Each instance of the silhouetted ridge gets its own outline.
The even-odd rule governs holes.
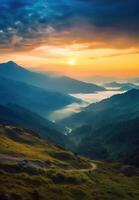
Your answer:
[[[99,91],[103,91],[107,90],[103,87],[90,83],[88,83],[71,78],[67,77],[54,77],[50,76],[47,74],[43,74],[29,71],[29,70],[23,68],[12,61],[7,62],[9,63],[4,63],[0,64],[0,76],[18,81],[20,81],[33,85],[49,90],[52,90],[57,91],[61,93],[71,94],[74,93],[93,93]]]
[[[132,89],[128,91],[125,93],[130,96],[139,96],[139,89]]]

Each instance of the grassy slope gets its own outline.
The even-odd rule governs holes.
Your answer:
[[[53,143],[59,144],[63,146],[67,141],[67,137],[61,132],[64,132],[63,127],[56,126],[58,125],[56,124],[51,122],[44,118],[43,118],[35,113],[31,112],[31,111],[19,106],[11,104],[10,104],[6,106],[1,106],[0,104],[0,124],[11,124],[15,126],[28,128],[29,129],[33,130],[41,135],[41,137],[46,138]]]
[[[131,160],[133,160],[129,157],[134,157],[138,155],[139,143],[139,118],[134,119],[118,123],[114,123],[108,126],[101,127],[97,130],[93,132],[93,134],[83,139],[79,145],[77,152],[85,156],[91,157],[97,159],[109,159],[118,160],[124,163],[127,158],[129,162]],[[135,166],[139,166],[139,161],[137,156],[133,163],[131,161],[130,163],[134,164]]]
[[[138,187],[139,183],[138,170],[134,168],[120,166],[118,163],[110,164],[99,162],[97,162],[98,170],[85,172],[77,171],[68,171],[72,169],[80,169],[89,168],[92,161],[80,157],[57,146],[52,145],[41,139],[35,134],[23,129],[19,129],[11,127],[2,127],[0,129],[0,199],[2,200],[6,199],[11,200],[33,200],[37,199],[46,200],[74,200],[72,199],[95,200],[122,200],[124,199],[129,200],[138,199],[139,193]]]

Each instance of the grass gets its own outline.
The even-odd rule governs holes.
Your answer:
[[[114,200],[124,200],[122,199],[131,200],[135,199],[138,200],[139,195],[138,184],[139,186],[139,181],[138,177],[127,177],[122,174],[118,173],[111,173],[105,174],[101,172],[82,173],[78,173],[58,172],[50,171],[43,175],[33,175],[25,173],[12,174],[0,173],[0,185],[1,183],[0,193],[7,194],[11,197],[16,194],[21,197],[17,199],[33,199],[33,194],[38,193],[38,199],[48,199],[59,200],[63,199],[64,200],[68,199],[71,200],[75,199],[94,200],[98,199],[99,200],[103,199],[109,200],[113,199]]]
[[[9,133],[10,130],[3,126],[0,130],[0,154],[4,154],[6,156],[14,156],[20,159],[27,159],[28,163],[6,160],[4,161],[0,156],[0,199],[3,200],[72,200],[139,200],[139,170],[136,168],[128,166],[123,166],[117,163],[107,163],[96,161],[92,161],[69,152],[57,146],[52,145],[36,136],[29,133],[23,129],[19,132],[11,129],[10,136]],[[79,170],[85,168],[89,168],[91,162],[97,163],[97,170],[93,171],[82,172]],[[42,164],[47,163],[46,167],[42,166]],[[75,171],[70,169],[79,169]]]

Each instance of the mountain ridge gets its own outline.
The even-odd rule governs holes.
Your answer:
[[[80,113],[74,115],[68,119],[63,120],[62,123],[69,127],[73,129],[72,133],[70,135],[70,140],[73,141],[69,144],[69,148],[82,154],[82,155],[97,159],[106,159],[117,160],[122,162],[131,163],[138,167],[139,165],[138,161],[139,129],[139,89],[133,89],[125,93],[116,95],[95,104],[92,104],[86,108]]]
[[[80,113],[74,114],[70,117],[65,119],[66,120],[62,120],[62,123],[64,123],[68,126],[72,128],[79,126],[83,123],[87,123],[91,122],[91,117],[92,113],[94,115],[100,112],[102,113],[103,111],[104,115],[111,114],[111,118],[113,114],[119,114],[116,112],[116,108],[119,112],[122,112],[123,113],[123,117],[125,116],[126,118],[127,111],[131,112],[136,112],[136,108],[139,103],[138,98],[139,100],[139,90],[137,89],[133,89],[121,94],[118,94],[112,96],[112,97],[105,99],[99,102],[90,104],[89,106],[83,109]],[[107,116],[103,117],[105,116],[101,117],[103,120],[107,120]],[[106,111],[108,110],[106,109],[111,109],[111,113]],[[133,106],[136,105],[136,107]]]
[[[0,100],[0,104],[4,105],[10,103],[14,103],[27,108],[39,114],[44,117],[47,117],[48,114],[54,110],[62,108],[70,104],[80,102],[80,100],[73,97],[69,95],[53,91],[47,90],[22,82],[13,80],[6,78],[0,76],[0,95],[1,99]]]
[[[64,146],[67,141],[67,138],[62,131],[63,131],[61,127],[60,127],[54,123],[51,122],[44,118],[43,118],[35,113],[31,112],[31,111],[17,105],[14,105],[10,104],[6,106],[4,106],[0,105],[0,123],[3,124],[10,124],[14,126],[18,126],[22,128],[26,128],[30,129],[39,133],[42,138],[46,138],[47,139],[53,143],[62,145]]]
[[[64,76],[65,77],[60,77],[54,78],[45,74],[37,73],[23,68],[12,61],[11,61],[7,63],[1,63],[0,66],[0,77],[1,75],[5,77],[6,78],[7,77],[18,81],[22,81],[33,85],[38,86],[42,88],[57,91],[63,93],[93,93],[99,91],[104,91],[106,90],[104,87],[98,86],[94,84],[88,83]],[[8,70],[6,70],[6,67],[8,67]]]

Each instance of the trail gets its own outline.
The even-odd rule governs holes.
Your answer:
[[[68,170],[64,170],[62,171],[75,172],[86,172],[95,171],[97,169],[97,165],[93,163],[91,163],[91,167],[87,169],[68,169],[70,170],[66,169]]]
[[[12,161],[10,162],[14,161],[12,162],[17,162],[23,159],[20,158],[15,156],[7,155],[0,153],[0,161],[1,163],[7,161]]]
[[[27,165],[34,165],[38,167],[44,167],[44,168],[46,167],[46,163],[44,161],[30,160],[26,159],[26,160],[22,158],[12,156],[3,154],[0,154],[0,163],[12,162],[14,164],[25,163]],[[93,163],[91,163],[91,167],[87,169],[86,168],[84,169],[63,169],[57,168],[58,170],[66,172],[86,172],[95,171],[97,169],[97,165]],[[50,166],[49,169],[52,169]]]

